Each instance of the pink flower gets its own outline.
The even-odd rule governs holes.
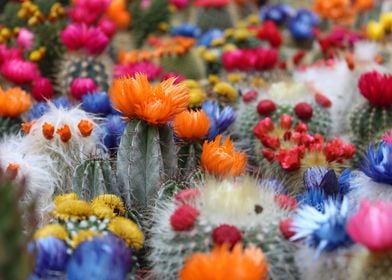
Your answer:
[[[32,87],[31,94],[37,101],[43,101],[47,99],[51,99],[53,97],[54,91],[53,86],[50,80],[41,76],[33,81]]]
[[[110,0],[78,0],[75,5],[75,6],[70,9],[68,13],[73,22],[78,23],[84,23],[90,25],[96,22],[99,18],[103,16],[110,3]]]
[[[102,53],[105,50],[109,43],[109,38],[98,28],[93,28],[91,27],[88,32],[86,41],[85,42],[85,48],[88,54],[93,55],[98,55]]]
[[[191,188],[189,189],[185,189],[178,192],[175,197],[176,202],[184,204],[190,203],[195,201],[200,195],[200,190],[196,188]]]
[[[60,34],[60,38],[62,43],[70,50],[76,51],[84,47],[87,37],[88,29],[86,25],[82,24],[69,24]]]
[[[150,80],[151,81],[155,79],[160,75],[162,71],[162,67],[159,66],[147,61],[143,61],[145,62],[141,62],[125,65],[119,64],[115,66],[114,71],[114,76],[117,78],[125,76],[133,76],[138,73],[142,73],[146,75],[147,75],[149,81]]]
[[[170,78],[175,78],[174,84],[178,84],[184,81],[185,79],[186,81],[186,77],[182,76],[184,75],[174,73],[172,72],[167,72],[169,73],[164,74],[162,78],[162,81],[166,80]]]
[[[31,62],[16,58],[17,59],[10,59],[4,62],[1,68],[1,74],[8,80],[16,84],[20,85],[30,83],[36,78],[40,75],[39,69],[38,69],[37,65]]]
[[[363,200],[360,205],[359,211],[348,220],[347,227],[347,232],[353,240],[365,246],[371,251],[377,252],[391,250],[392,248],[392,203],[388,202],[379,201],[372,205],[368,200]]]
[[[229,4],[229,0],[196,0],[194,3],[195,6],[202,7],[213,7],[217,8],[226,6]]]
[[[151,0],[141,0],[140,7],[142,10],[145,10],[149,8],[151,4]]]
[[[110,38],[114,35],[116,31],[116,27],[115,23],[108,19],[104,18],[99,21],[98,26],[103,33],[108,37]]]
[[[222,56],[222,62],[225,69],[225,70],[230,71],[231,71],[237,68],[238,66],[239,61],[242,57],[242,53],[241,50],[236,50],[232,51],[224,52]]]
[[[170,0],[170,4],[174,6],[179,10],[183,9],[187,7],[189,3],[188,4],[188,0]]]
[[[34,34],[27,29],[25,28],[21,28],[18,34],[16,41],[19,46],[24,50],[31,50],[32,46],[34,42]]]
[[[93,79],[89,78],[77,78],[72,81],[72,82],[70,86],[70,91],[73,97],[79,100],[86,94],[89,93],[96,91],[98,87]]]
[[[6,61],[12,59],[18,59],[22,60],[23,59],[23,55],[21,50],[17,48],[6,48],[8,47],[4,44],[1,44],[0,47],[0,64],[1,64]]]

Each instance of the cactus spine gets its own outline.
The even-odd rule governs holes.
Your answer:
[[[22,121],[18,118],[4,117],[0,117],[0,138],[6,135],[11,134],[16,134],[19,132]]]
[[[356,256],[355,256],[351,266],[352,278],[354,280],[384,280],[391,279],[392,275],[392,255],[390,252],[380,253],[374,253],[366,251],[360,253]]]

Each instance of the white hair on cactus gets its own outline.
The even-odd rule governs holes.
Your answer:
[[[303,82],[293,81],[288,82],[280,82],[272,84],[267,92],[267,98],[271,100],[280,105],[295,105],[300,102],[310,102],[314,99],[312,94],[307,88]]]
[[[375,70],[379,71],[383,73],[388,72],[388,69],[382,66],[375,61],[376,56],[380,54],[380,47],[377,43],[370,41],[358,41],[354,46],[354,60],[356,68],[357,76],[364,72]]]
[[[33,153],[25,139],[18,136],[14,136],[10,137],[6,137],[0,144],[0,168],[7,170],[11,164],[17,167],[17,171],[15,180],[23,180],[26,185],[26,194],[23,202],[30,203],[33,199],[37,200],[37,211],[40,216],[40,221],[42,222],[47,213],[51,210],[52,200],[52,195],[54,194],[56,178],[53,176],[54,168],[54,162],[46,155]]]
[[[344,117],[353,105],[361,100],[361,96],[357,92],[357,84],[354,76],[348,67],[346,62],[342,60],[336,60],[333,65],[317,66],[310,67],[305,70],[297,71],[293,74],[296,81],[305,83],[312,87],[315,91],[324,95],[332,101],[331,113],[333,130],[332,131],[333,135],[341,135],[343,132],[348,131],[348,122],[341,121],[347,119]]]

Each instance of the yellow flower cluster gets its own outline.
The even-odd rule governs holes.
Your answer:
[[[367,28],[367,34],[368,38],[375,41],[384,39],[385,35],[387,33],[392,31],[392,12],[388,12],[381,14],[379,21],[377,21],[373,20],[368,23]]]
[[[186,80],[182,83],[189,89],[189,95],[190,95],[188,107],[191,108],[195,108],[201,106],[201,105],[206,98],[206,94],[205,92],[197,81],[193,80]]]
[[[21,6],[21,8],[18,12],[18,17],[27,20],[28,27],[29,26],[35,26],[45,21],[45,17],[44,15],[38,6],[30,1],[24,1]],[[50,9],[47,19],[51,22],[54,22],[61,18],[65,16],[65,12],[63,7],[62,7],[60,3],[54,3]]]

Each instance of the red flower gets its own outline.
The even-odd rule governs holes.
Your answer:
[[[226,225],[228,224],[223,224],[214,229],[212,233],[212,237],[216,245],[228,244],[232,247],[237,243],[241,241],[242,239],[242,235],[240,231],[234,226]]]
[[[257,36],[260,40],[263,40],[268,41],[271,46],[277,48],[282,44],[282,36],[279,30],[274,22],[270,21],[266,21],[260,28],[258,31]]]
[[[199,197],[200,193],[199,189],[195,188],[189,188],[191,189],[186,189],[182,190],[176,194],[175,198],[176,202],[178,202],[184,204],[194,201],[195,199]]]
[[[263,149],[261,152],[262,155],[270,162],[272,162],[275,157],[275,155],[273,151],[269,149]]]
[[[301,50],[299,51],[295,54],[294,54],[293,58],[293,62],[295,65],[299,65],[302,60],[306,54],[304,51]]]
[[[37,101],[43,101],[47,99],[51,99],[53,97],[54,93],[53,85],[49,79],[43,77],[39,77],[33,81],[32,87],[31,94]]]
[[[273,150],[275,150],[280,147],[280,142],[279,137],[274,136],[270,136],[265,134],[259,138],[264,146]]]
[[[298,147],[295,148],[290,150],[287,150],[283,149],[279,151],[275,158],[279,163],[284,170],[289,171],[294,171],[300,168],[300,165],[301,149]]]
[[[332,161],[340,161],[345,159],[349,159],[352,157],[356,150],[354,146],[350,144],[345,144],[341,139],[337,138],[334,138],[326,144],[323,151],[326,157],[327,161],[331,162]]]
[[[257,99],[258,93],[256,90],[249,90],[249,91],[245,93],[242,97],[243,102],[248,103],[253,101]]]
[[[331,100],[324,95],[320,93],[316,93],[315,96],[315,101],[320,105],[326,108],[330,108],[332,105],[332,104]]]
[[[312,118],[313,114],[313,109],[311,105],[309,103],[305,102],[301,102],[296,105],[294,109],[295,114],[301,119],[304,120],[308,120]]]
[[[260,139],[266,134],[274,129],[274,125],[273,121],[269,118],[268,117],[259,121],[257,125],[255,126],[253,131],[255,136]]]
[[[360,77],[359,81],[358,86],[362,95],[368,100],[370,104],[376,107],[388,107],[392,105],[392,75],[388,74],[382,74],[376,71],[372,71],[364,74]]]
[[[260,115],[264,116],[268,116],[272,114],[276,109],[276,106],[274,102],[270,100],[266,99],[260,101],[257,106],[257,111]]]
[[[293,197],[288,195],[278,194],[279,195],[275,195],[274,200],[280,207],[284,209],[293,210],[297,208],[298,207],[298,203],[297,202]]]
[[[291,116],[287,114],[283,114],[282,116],[281,114],[280,120],[280,124],[281,128],[287,130],[291,129],[292,123],[292,118]]]
[[[20,59],[9,59],[4,62],[1,67],[1,74],[8,80],[14,83],[19,85],[31,83],[35,79],[40,76],[40,72],[38,66],[32,62],[26,60]]]
[[[199,216],[200,212],[196,209],[190,205],[184,204],[176,209],[173,213],[170,218],[170,222],[173,229],[173,230],[178,231],[187,231],[191,229],[193,227],[197,217]]]
[[[279,226],[279,228],[282,234],[286,239],[290,239],[291,237],[295,235],[295,231],[294,233],[291,229],[292,225],[292,220],[291,218],[287,218],[287,219],[280,221]]]

